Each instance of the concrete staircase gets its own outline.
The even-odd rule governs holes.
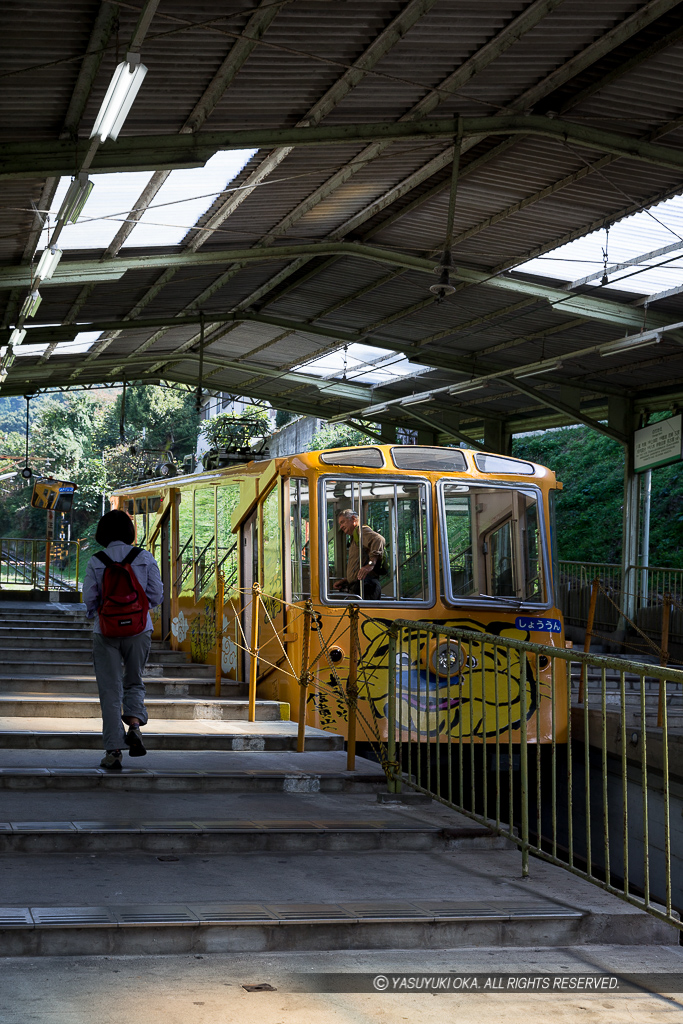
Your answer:
[[[375,762],[358,757],[356,772],[347,772],[342,737],[307,728],[305,754],[296,754],[296,724],[288,720],[288,708],[277,701],[258,701],[258,722],[248,723],[243,685],[226,684],[221,698],[214,698],[213,671],[155,643],[147,679],[151,720],[144,731],[149,756],[132,760],[124,754],[124,771],[113,775],[98,768],[101,746],[99,711],[90,657],[89,629],[79,606],[3,604],[0,608],[0,851],[3,855],[0,956],[40,956],[344,950],[429,950],[469,946],[566,946],[588,943],[670,945],[678,940],[671,928],[553,866],[533,860],[531,878],[522,882],[519,851],[488,829],[416,793],[388,803],[383,772]]]

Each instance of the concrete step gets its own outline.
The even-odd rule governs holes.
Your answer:
[[[241,794],[239,816],[262,818],[284,813],[281,807],[247,809],[243,802],[253,803],[254,794],[275,794],[278,802],[283,795],[303,794],[305,799],[312,794],[372,794],[371,801],[376,808],[376,793],[386,791],[386,777],[378,763],[357,756],[354,771],[348,771],[346,753],[343,749],[300,753],[295,750],[263,752],[158,750],[146,758],[125,758],[122,773],[110,773],[98,767],[101,753],[90,750],[48,749],[3,749],[1,758],[0,781],[2,815],[11,819],[27,815],[34,818],[90,818],[123,817],[132,813],[149,818],[160,816],[159,793],[166,817],[182,818],[200,813],[207,817],[235,817],[219,794]],[[325,817],[340,816],[340,809],[325,806]],[[192,794],[190,807],[178,802],[187,794]],[[154,801],[152,808],[139,803],[150,795]],[[297,816],[310,817],[311,810],[300,808]],[[207,793],[211,804],[201,807],[202,795]],[[20,795],[31,790],[30,804]],[[15,794],[21,803],[11,803],[10,794]],[[360,814],[360,805],[354,804],[354,814]],[[126,800],[123,807],[116,802],[120,799]]]
[[[71,640],[79,640],[83,639],[92,642],[92,623],[75,626],[64,625],[59,627],[42,625],[33,627],[28,627],[21,623],[14,625],[7,622],[0,622],[0,643],[10,637],[21,646],[30,646],[37,640],[48,642],[67,642]]]
[[[63,676],[0,676],[0,694],[17,693],[33,694],[37,696],[44,694],[59,694],[63,693],[91,695],[97,695],[97,685],[93,675]],[[215,678],[200,679],[183,677],[145,676],[145,693],[150,697],[166,696],[171,697],[184,697],[211,698],[215,696]],[[224,679],[221,685],[221,697],[232,699],[246,696],[248,692],[248,684]]]
[[[519,851],[481,848],[481,840],[474,838],[451,850],[391,850],[391,871],[382,851],[351,850],[296,852],[206,854],[84,853],[65,858],[59,854],[4,854],[4,906],[0,911],[0,955],[8,956],[164,954],[312,950],[426,949],[439,950],[483,946],[534,948],[563,947],[590,944],[673,946],[679,933],[658,920],[577,878],[568,887],[564,869],[533,860],[531,877],[521,886]],[[215,902],[218,887],[224,900]],[[30,901],[15,898],[30,893]]]
[[[549,904],[508,907],[474,906],[468,901],[423,901],[396,900],[338,904],[274,903],[224,903],[22,908],[0,908],[0,955],[5,957],[36,956],[121,955],[147,953],[158,955],[177,953],[194,954],[261,951],[266,948],[272,952],[361,949],[436,949],[495,944],[499,946],[548,945],[566,946],[591,939],[578,938],[591,931],[587,926],[590,915]]]
[[[475,824],[447,827],[432,826],[405,818],[384,819],[376,817],[367,819],[285,821],[281,819],[255,821],[222,819],[194,820],[136,820],[28,821],[0,822],[0,854],[103,853],[108,854],[141,852],[178,855],[275,853],[288,855],[318,852],[377,852],[442,851],[456,849],[465,841],[470,851],[476,843],[482,849],[508,849],[512,844],[484,827]]]
[[[295,750],[297,743],[297,723],[286,721],[251,723],[234,721],[194,720],[179,721],[151,719],[143,731],[145,745],[148,750],[222,750],[248,751]],[[99,719],[69,718],[0,717],[0,748],[41,749],[102,749],[101,725]],[[334,750],[343,749],[343,737],[307,726],[306,733],[306,747],[312,751]]]
[[[77,675],[85,679],[95,679],[91,652],[82,652],[85,656],[78,660],[76,656],[79,652],[67,655],[69,660],[59,660],[55,657],[49,659],[48,652],[43,652],[46,658],[36,658],[36,652],[31,652],[30,657],[22,661],[0,660],[3,677],[34,675],[49,672],[50,676],[63,675],[69,676]],[[143,672],[145,676],[176,678],[215,679],[215,666],[200,664],[184,661],[180,663],[169,663],[157,661],[155,653]],[[11,653],[16,656],[16,650]],[[60,653],[60,659],[65,657]]]
[[[60,661],[67,660],[77,663],[92,664],[92,634],[82,639],[56,640],[40,638],[33,640],[14,637],[12,641],[13,646],[11,652],[15,659],[49,661],[56,656]],[[190,664],[190,658],[185,651],[173,651],[166,645],[160,643],[152,645],[151,660],[163,664]],[[0,650],[4,642],[0,637]]]
[[[95,697],[60,694],[39,696],[14,694],[2,694],[0,698],[0,718],[16,717],[25,718],[56,718],[101,719],[100,701]],[[199,700],[195,698],[179,697],[168,699],[152,697],[144,701],[151,719],[182,721],[188,720],[203,721],[248,721],[249,700],[227,699]],[[290,717],[290,705],[282,702],[266,700],[256,700],[256,721],[288,721]]]

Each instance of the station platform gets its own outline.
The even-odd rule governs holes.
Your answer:
[[[0,653],[0,848],[4,866],[0,932],[0,957],[232,954],[245,951],[406,950],[533,945],[550,948],[601,943],[655,947],[676,943],[676,930],[559,868],[532,858],[531,878],[521,879],[521,856],[514,843],[440,803],[424,799],[385,803],[386,783],[380,764],[358,756],[355,771],[348,772],[342,737],[322,730],[306,729],[306,753],[296,753],[296,727],[278,702],[259,702],[259,722],[245,722],[243,693],[220,699],[168,694],[150,697],[150,724],[144,729],[147,757],[132,759],[124,752],[124,771],[110,774],[99,767],[101,735],[89,647],[89,626],[80,607],[50,604],[0,610],[0,634],[13,637]],[[185,679],[208,683],[209,666],[196,665],[156,644],[149,679],[163,685]],[[56,681],[49,692],[31,690],[36,679]],[[54,673],[55,664],[69,665],[69,672]],[[32,652],[30,660],[16,655],[18,649]]]

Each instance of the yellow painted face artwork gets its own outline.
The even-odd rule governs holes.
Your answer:
[[[442,637],[439,642],[418,629],[402,629],[397,644],[397,717],[401,726],[414,737],[443,736],[450,734],[453,739],[490,736],[520,727],[522,684],[526,689],[527,720],[537,708],[537,684],[528,659],[515,650],[473,640],[461,645]],[[362,693],[373,702],[377,715],[387,716],[387,684],[388,624],[374,620],[365,623],[363,629],[368,645],[362,657],[359,674],[365,686]],[[528,634],[505,622],[484,624],[471,620],[448,621],[448,625],[476,632],[485,632],[516,640],[528,640]]]

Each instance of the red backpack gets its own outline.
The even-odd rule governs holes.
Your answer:
[[[140,547],[133,547],[122,562],[116,562],[103,552],[97,552],[95,556],[105,565],[101,588],[101,602],[98,610],[100,626],[102,634],[109,637],[128,637],[142,633],[146,629],[149,604],[148,599],[132,568],[131,564],[141,551]]]

